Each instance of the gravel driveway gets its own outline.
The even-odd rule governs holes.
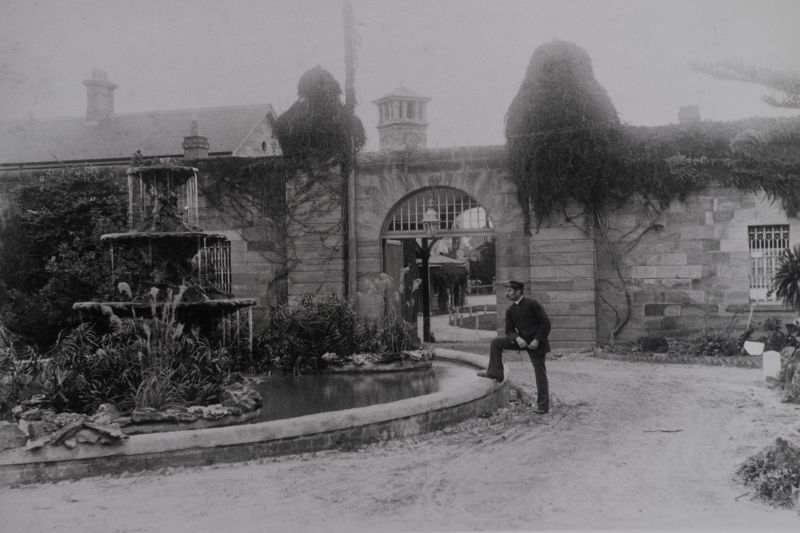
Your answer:
[[[749,499],[746,489],[732,479],[739,462],[778,437],[800,429],[800,406],[779,403],[777,393],[763,385],[759,370],[681,365],[630,363],[571,355],[548,362],[554,401],[550,415],[539,416],[518,401],[488,417],[473,419],[431,434],[356,448],[197,468],[172,468],[159,471],[0,489],[0,530],[34,532],[188,531],[197,532],[523,530],[572,529],[699,529],[782,528],[800,532],[800,517],[790,511],[773,509]],[[514,382],[527,392],[535,390],[531,365],[514,354],[507,358]]]

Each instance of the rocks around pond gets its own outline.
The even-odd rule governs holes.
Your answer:
[[[13,410],[13,415],[17,423],[0,422],[0,451],[23,447],[34,452],[44,446],[62,446],[71,449],[79,445],[104,445],[117,443],[131,435],[185,429],[196,429],[236,424],[248,422],[259,416],[262,399],[259,393],[246,383],[238,383],[224,389],[220,403],[204,406],[175,407],[162,410],[147,408],[136,409],[129,415],[123,416],[116,407],[110,404],[102,404],[92,416],[76,413],[56,413],[51,409],[43,407],[44,403],[36,398],[22,403]]]
[[[17,425],[7,421],[0,421],[0,451],[8,449],[17,448],[25,445],[28,437]]]
[[[414,350],[407,350],[396,353],[385,353],[381,354],[371,353],[355,354],[348,356],[341,356],[331,353],[323,355],[323,359],[328,365],[325,372],[332,373],[371,373],[390,372],[431,368],[435,354],[434,350],[429,348]]]
[[[87,419],[87,416],[79,413],[56,413],[50,409],[36,407],[22,412],[15,416],[18,420],[18,425],[22,431],[26,433],[28,439],[33,440],[41,439],[58,431],[64,427]]]
[[[260,415],[260,408],[263,404],[263,400],[260,394],[247,383],[238,383],[225,388],[220,397],[221,403],[206,405],[197,405],[176,407],[160,410],[149,408],[136,408],[129,416],[117,418],[116,422],[120,424],[126,434],[133,435],[138,434],[190,429],[200,429],[245,423],[251,421]]]

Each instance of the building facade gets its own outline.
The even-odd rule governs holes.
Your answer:
[[[273,224],[256,198],[199,198],[202,227],[215,233],[223,232],[231,239],[234,294],[257,298],[261,311],[275,302],[275,286],[281,284],[290,302],[307,293],[347,293],[348,265],[356,265],[356,303],[363,313],[374,317],[389,305],[404,305],[409,289],[409,279],[417,277],[414,243],[429,243],[446,236],[494,240],[497,290],[506,279],[525,281],[527,293],[543,303],[553,321],[552,342],[555,349],[587,348],[611,340],[633,340],[647,334],[678,335],[708,327],[722,329],[771,316],[786,318],[790,316],[768,291],[780,251],[800,242],[800,222],[760,194],[714,186],[654,212],[634,200],[610,213],[602,231],[582,217],[578,206],[527,233],[515,185],[508,172],[505,146],[478,146],[447,149],[427,149],[425,139],[427,98],[401,87],[377,101],[381,151],[359,154],[355,174],[355,240],[348,243],[340,200],[322,188],[294,205],[294,220],[306,220],[286,232],[290,237],[282,246]],[[45,153],[56,145],[29,146],[34,131],[50,128],[49,139],[63,138],[58,153],[67,162],[124,166],[136,149],[146,156],[181,157],[199,167],[201,189],[214,190],[225,176],[225,164],[232,169],[248,166],[251,184],[267,178],[258,171],[280,152],[271,139],[272,106],[236,107],[161,113],[162,126],[148,133],[133,126],[152,114],[113,115],[113,84],[97,71],[87,83],[87,117],[65,120],[62,130],[57,119],[22,130],[22,141],[4,147],[2,162],[6,185],[14,180],[8,177],[44,167]],[[112,150],[101,150],[91,142],[116,120],[128,129],[114,130],[127,139]],[[496,304],[501,317],[507,305],[501,294]],[[474,215],[478,223],[465,225],[460,222]],[[223,131],[218,124],[242,123]],[[9,146],[19,146],[16,156],[9,156]],[[331,167],[329,179],[343,180]]]

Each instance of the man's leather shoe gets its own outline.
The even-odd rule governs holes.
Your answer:
[[[537,414],[547,414],[549,411],[549,409],[544,409],[537,407],[533,411]]]
[[[494,379],[497,381],[503,381],[503,377],[497,377],[488,375],[486,371],[481,371],[476,374],[480,377],[488,378],[490,379]]]

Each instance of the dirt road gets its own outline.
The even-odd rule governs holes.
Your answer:
[[[680,365],[655,365],[606,361],[571,355],[548,363],[554,404],[551,414],[541,417],[519,404],[432,434],[357,448],[202,468],[175,469],[0,490],[0,530],[12,532],[67,531],[93,532],[130,531],[256,532],[267,531],[381,531],[587,529],[696,529],[783,528],[800,531],[800,518],[791,511],[773,509],[742,496],[747,490],[732,480],[738,463],[777,437],[799,430],[800,407],[779,403],[776,392],[765,388],[758,370]],[[519,359],[509,363],[516,383],[528,391],[534,390],[531,366]]]

